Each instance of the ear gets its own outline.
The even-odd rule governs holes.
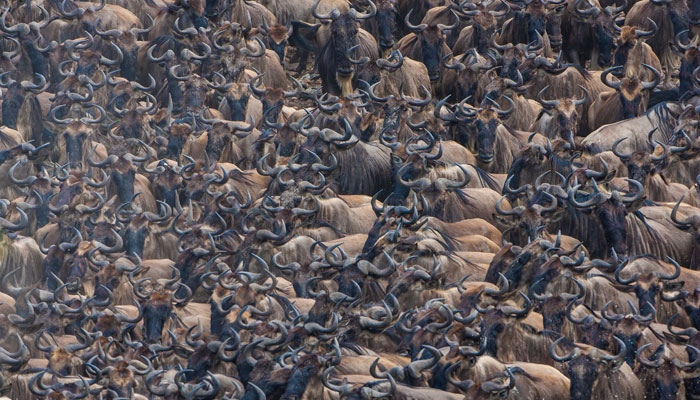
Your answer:
[[[366,113],[362,118],[360,125],[360,129],[363,131],[367,130],[370,126],[370,125],[375,123],[376,117],[374,114],[370,113]]]
[[[665,291],[676,291],[681,289],[684,285],[684,281],[674,281],[676,282],[664,283],[661,290]]]
[[[497,214],[492,214],[493,219],[498,223],[506,227],[510,227],[514,225],[514,221],[510,218],[508,216],[504,216]]]
[[[555,223],[561,221],[561,219],[565,216],[568,211],[567,210],[563,208],[558,208],[552,215],[549,219],[548,223]]]
[[[624,359],[620,360],[617,360],[609,364],[610,370],[611,372],[615,372],[616,371],[625,363]]]
[[[634,286],[618,284],[612,284],[614,288],[622,292],[628,293],[634,291]]]

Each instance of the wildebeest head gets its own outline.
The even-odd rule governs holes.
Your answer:
[[[681,65],[679,71],[679,95],[683,95],[694,88],[694,82],[696,82],[695,73],[696,69],[700,66],[700,52],[697,47],[691,40],[686,44],[682,42],[684,36],[687,37],[688,31],[686,30],[676,34],[675,42],[677,47],[684,52],[683,56],[681,59]]]
[[[177,67],[180,65],[176,65],[170,68],[170,75],[179,81],[184,81],[183,88],[184,95],[182,101],[183,109],[191,112],[198,113],[202,109],[204,105],[209,103],[208,101],[212,94],[212,89],[210,89],[210,82],[198,75],[194,74],[190,74],[183,76],[177,75]],[[173,102],[175,103],[175,98],[173,98]]]
[[[424,94],[424,99],[415,99],[407,98],[403,92],[403,85],[399,86],[400,99],[393,95],[384,97],[380,97],[375,94],[375,89],[379,82],[369,86],[368,93],[371,99],[376,102],[382,104],[383,118],[383,125],[379,133],[381,143],[388,141],[392,142],[396,141],[401,142],[405,141],[405,132],[408,128],[419,127],[420,125],[414,125],[408,121],[401,119],[410,108],[417,107],[423,108],[429,104],[432,98],[430,91],[422,85],[421,88]],[[362,135],[365,140],[367,135]]]
[[[554,342],[550,347],[550,355],[555,361],[562,362],[568,362],[568,368],[569,376],[571,381],[570,392],[571,399],[576,400],[585,400],[592,399],[593,390],[599,377],[604,376],[617,371],[624,362],[625,354],[625,343],[615,336],[615,339],[620,347],[620,351],[618,355],[612,355],[604,351],[594,347],[581,347],[571,342],[563,336]],[[560,344],[565,346],[569,353],[564,356],[557,355],[557,348]]]
[[[667,298],[665,297],[661,300],[676,300],[678,305],[683,308],[690,319],[694,327],[700,326],[700,290],[694,290],[690,293],[686,290],[682,290],[677,295]],[[680,335],[690,335],[691,344],[698,345],[697,341],[700,337],[692,333],[692,329],[688,331],[683,331],[673,334]],[[680,315],[678,314],[669,319],[668,323],[669,327],[673,326],[673,320],[677,319]]]
[[[289,31],[287,27],[279,24],[275,24],[270,27],[267,32],[267,48],[275,52],[278,56],[282,65],[284,65],[285,61],[285,57],[287,52],[287,47],[288,43]]]
[[[693,370],[700,362],[700,350],[691,345],[687,345],[687,351],[694,356],[692,362],[687,363],[677,359],[670,352],[665,343],[658,346],[650,358],[646,358],[643,354],[646,349],[652,346],[652,343],[647,343],[639,348],[636,358],[639,364],[635,372],[645,384],[645,389],[649,397],[654,397],[662,399],[684,397],[686,389],[683,382],[689,372]]]
[[[377,12],[374,18],[368,21],[369,29],[366,29],[374,35],[378,42],[382,55],[386,56],[393,47],[395,43],[394,37],[397,32],[397,22],[398,14],[397,5],[395,0],[378,0],[376,3]]]
[[[178,191],[182,184],[182,178],[179,173],[179,167],[170,164],[165,160],[161,160],[154,169],[145,171],[150,173],[149,179],[151,183],[153,194],[155,198],[160,199],[171,207],[176,207],[177,203],[176,198],[179,196]]]
[[[645,187],[648,187],[651,178],[662,168],[661,164],[668,158],[668,148],[664,144],[657,142],[661,145],[655,150],[663,150],[662,154],[658,155],[659,151],[655,151],[651,154],[647,151],[638,151],[626,154],[620,152],[617,147],[626,137],[618,140],[613,144],[612,149],[613,153],[624,163],[628,171],[629,178],[639,182]]]
[[[588,24],[592,26],[594,37],[597,43],[598,57],[598,65],[605,67],[610,66],[613,58],[613,52],[615,49],[615,35],[619,29],[615,23],[616,18],[618,18],[620,13],[625,9],[625,4],[619,7],[611,6],[602,9],[586,1],[586,4],[581,4],[582,0],[577,0],[574,7],[576,15]]]
[[[655,313],[655,308],[659,303],[658,298],[664,298],[663,292],[679,290],[683,284],[682,282],[670,282],[678,278],[681,271],[680,267],[674,260],[669,258],[675,268],[671,273],[661,272],[668,269],[666,264],[662,264],[652,258],[641,256],[630,261],[621,263],[615,272],[615,277],[618,283],[625,285],[636,294],[641,315],[649,315]],[[634,261],[640,259],[644,262],[656,262],[659,267],[660,272],[651,273],[644,273],[636,272],[628,278],[623,278],[620,273],[630,263],[634,266]]]
[[[179,159],[185,143],[190,135],[194,132],[196,125],[195,121],[190,118],[183,119],[174,121],[168,130],[168,142],[165,156],[168,158]]]
[[[528,4],[523,12],[526,23],[527,35],[526,40],[522,41],[525,43],[529,43],[537,39],[538,34],[543,36],[545,34],[548,15],[545,3],[541,1],[533,1]]]
[[[586,103],[589,97],[588,90],[579,84],[578,86],[584,93],[583,98],[579,99],[571,98],[556,100],[544,100],[541,95],[548,89],[548,85],[540,91],[537,96],[537,100],[551,117],[550,124],[545,132],[545,136],[552,137],[560,137],[568,141],[572,144],[577,133],[577,129],[579,117],[577,107]]]
[[[654,68],[646,64],[641,65],[650,70],[654,76],[654,80],[650,82],[643,82],[639,74],[624,77],[620,80],[613,82],[609,80],[609,74],[614,71],[622,70],[623,66],[612,67],[605,70],[601,75],[601,79],[605,85],[617,91],[622,114],[620,117],[624,119],[633,118],[639,115],[646,106],[643,96],[643,91],[649,91],[656,87],[660,81],[660,73]]]
[[[232,337],[233,343],[228,340],[222,343],[217,338],[207,334],[200,335],[196,333],[198,341],[190,341],[190,337],[189,333],[190,329],[186,335],[187,343],[193,345],[193,353],[188,357],[187,371],[184,376],[188,380],[200,378],[206,375],[208,371],[216,367],[221,361],[231,361],[224,355],[226,350],[232,351],[238,347],[238,336]]]
[[[651,323],[655,319],[655,314],[653,308],[651,313],[645,316],[639,315],[635,307],[630,303],[630,307],[634,311],[630,314],[617,314],[608,310],[612,303],[608,302],[601,311],[602,317],[610,323],[614,335],[625,343],[626,353],[625,360],[630,367],[634,367],[635,361],[635,354],[639,346],[639,342],[642,338],[643,332]]]
[[[577,286],[578,290],[577,294],[566,293],[556,294],[547,293],[539,294],[536,289],[540,279],[531,286],[530,294],[539,303],[536,307],[542,313],[544,329],[556,332],[561,332],[563,324],[566,320],[570,307],[566,307],[569,303],[574,303],[585,296],[585,290],[581,282],[574,278],[572,279]]]
[[[600,249],[607,253],[608,249],[613,250],[618,254],[626,254],[628,249],[626,217],[629,209],[634,210],[639,206],[639,202],[644,196],[644,189],[641,183],[633,180],[627,179],[633,194],[623,195],[616,191],[609,193],[601,193],[595,184],[594,188],[595,192],[587,195],[588,199],[582,202],[578,201],[576,197],[578,186],[569,190],[569,203],[575,207],[586,210],[591,210],[594,214],[603,234],[605,242],[605,249]]]
[[[65,149],[61,159],[63,161],[64,154],[68,154],[64,162],[69,162],[72,168],[82,166],[85,162],[84,155],[86,154],[91,142],[95,140],[95,133],[92,124],[100,124],[104,119],[106,114],[103,108],[93,103],[87,104],[94,108],[99,112],[100,116],[93,118],[86,117],[76,120],[72,118],[58,119],[56,116],[57,112],[66,106],[62,105],[52,108],[49,114],[48,119],[54,123],[66,125],[64,131],[58,135],[58,141],[57,146],[62,149]]]
[[[475,50],[471,50],[460,56],[454,57],[450,55],[443,56],[442,63],[446,69],[455,71],[456,76],[453,83],[456,87],[456,93],[453,91],[457,98],[466,98],[475,96],[477,91],[480,71],[490,68],[490,62],[483,56]],[[496,88],[491,87],[483,91],[486,93],[497,92]],[[450,72],[446,72],[446,80],[453,76]],[[491,70],[493,75],[495,75],[496,70]],[[492,86],[494,81],[492,80],[489,86]],[[497,89],[502,89],[501,84]],[[498,97],[494,93],[493,98]]]
[[[441,24],[431,25],[423,23],[419,25],[412,25],[409,20],[412,12],[409,12],[404,19],[405,26],[413,32],[416,38],[417,54],[416,59],[423,62],[427,69],[429,77],[431,82],[436,82],[440,80],[442,73],[441,69],[442,67],[441,62],[443,58],[449,52],[449,48],[445,42],[445,31],[456,28],[460,21],[456,14],[452,13],[456,21],[454,24],[449,26]]]
[[[518,292],[524,301],[523,306],[519,308],[509,303],[500,302],[496,307],[491,306],[483,308],[477,304],[475,306],[476,310],[483,315],[483,325],[482,330],[483,340],[486,340],[486,353],[493,357],[498,357],[508,350],[504,342],[523,334],[534,334],[529,326],[518,322],[529,315],[533,305],[532,301],[522,292]],[[521,334],[516,333],[520,330]]]
[[[368,13],[362,13],[352,9],[348,12],[341,12],[336,8],[326,15],[319,14],[317,8],[320,0],[316,0],[311,13],[320,20],[330,24],[330,37],[324,47],[324,61],[333,77],[329,76],[323,78],[332,80],[329,87],[324,80],[324,87],[329,88],[339,88],[342,94],[346,95],[352,92],[352,81],[355,70],[354,64],[363,64],[368,61],[369,57],[363,57],[359,60],[354,60],[351,55],[359,42],[359,30],[358,21],[368,19],[375,16],[377,9],[373,1],[369,1],[370,9]]]
[[[278,122],[282,109],[285,98],[297,96],[303,90],[300,82],[293,78],[293,80],[296,86],[296,90],[288,91],[278,88],[261,88],[262,79],[263,75],[261,73],[251,80],[250,85],[251,92],[261,101],[263,114],[262,119],[263,126],[269,129],[274,128],[280,129],[282,125]]]
[[[500,205],[505,196],[500,199],[496,204],[496,211],[501,215],[493,215],[494,219],[506,226],[511,228],[511,237],[515,237],[520,240],[514,240],[515,244],[523,245],[539,238],[544,227],[552,220],[552,216],[558,209],[558,202],[556,197],[547,192],[542,192],[548,203],[547,207],[535,201],[530,202],[525,206],[518,206],[511,210],[503,210]]]
[[[171,320],[173,308],[172,304],[171,293],[167,290],[161,291],[153,291],[142,306],[143,310],[144,326],[144,340],[148,343],[154,343],[160,340],[165,326]],[[139,289],[138,283],[134,288],[135,294]],[[137,296],[145,296],[138,292]]]
[[[254,36],[253,40],[249,40],[250,31],[251,27],[244,27],[237,23],[231,23],[229,24],[224,24],[216,31],[212,37],[212,44],[221,54],[219,62],[222,69],[222,73],[228,81],[238,81],[245,69],[249,66],[250,62],[249,58],[255,58],[262,57],[265,53],[265,45],[258,36]],[[253,46],[254,50],[249,49],[248,46]],[[279,61],[283,62],[283,58]]]
[[[212,165],[217,162],[221,156],[231,144],[232,136],[240,138],[244,138],[250,134],[254,129],[254,125],[240,122],[223,121],[218,119],[209,120],[204,117],[202,112],[199,119],[212,127],[205,133],[206,141],[205,151],[208,162]]]
[[[244,121],[248,119],[247,111],[251,94],[247,85],[235,82],[232,82],[221,85],[215,84],[215,88],[219,89],[223,96],[222,105],[225,101],[225,105],[228,109],[222,110],[224,118],[230,121]]]
[[[486,98],[481,107],[475,108],[463,101],[457,105],[457,110],[441,116],[441,110],[448,98],[442,99],[436,106],[434,112],[435,116],[454,125],[457,131],[454,135],[456,141],[477,155],[477,159],[484,164],[490,164],[494,159],[496,151],[498,129],[508,129],[502,126],[501,118],[510,114],[514,109],[514,103],[508,96],[501,96],[508,102],[510,107],[503,111],[497,102],[489,97]]]
[[[498,19],[503,17],[510,12],[510,6],[506,4],[506,9],[499,11],[489,9],[489,5],[485,3],[462,3],[462,13],[470,17],[473,22],[472,26],[473,32],[473,40],[472,44],[476,51],[482,54],[487,54],[490,46],[490,40],[498,25]]]
[[[148,114],[153,115],[157,110],[157,102],[154,96],[147,93],[147,106],[142,106],[138,105],[132,109],[122,109],[117,104],[113,104],[114,113],[120,117],[118,123],[109,134],[112,138],[122,140],[120,138],[145,140],[149,141],[150,136],[149,121]],[[131,93],[128,101],[137,103],[138,93]]]
[[[632,26],[623,26],[620,31],[620,34],[616,41],[616,47],[613,60],[615,66],[625,65],[629,63],[636,63],[643,59],[643,54],[645,50],[641,38],[653,36],[657,30],[656,24],[650,19],[653,28],[649,31],[644,31]],[[677,37],[677,43],[679,43]]]
[[[0,88],[7,89],[3,95],[2,108],[2,121],[3,125],[13,129],[17,129],[17,121],[19,117],[21,107],[26,97],[26,92],[33,92],[38,94],[47,88],[46,79],[43,75],[36,74],[38,78],[38,84],[31,81],[25,81],[17,82],[9,77],[10,71],[0,74]]]
[[[51,341],[56,339],[52,336],[51,340],[46,337],[47,330],[42,330],[38,335],[34,343],[38,349],[44,352],[51,370],[63,375],[70,375],[76,373],[82,364],[79,358],[74,353],[90,346],[94,340],[89,334],[83,330],[76,332],[79,342],[65,347],[60,347],[55,345],[51,345]],[[42,346],[42,340],[50,345]]]
[[[95,26],[94,29],[95,33],[104,38],[109,42],[113,41],[122,53],[123,59],[119,66],[120,72],[123,77],[130,81],[136,81],[137,54],[140,46],[137,42],[139,35],[147,34],[154,28],[154,19],[149,15],[145,16],[150,20],[150,26],[145,29],[134,27],[126,31],[121,31],[116,29],[112,29],[107,31],[101,31],[99,27]]]
[[[551,146],[547,149],[537,144],[530,144],[519,151],[520,153],[511,164],[507,174],[506,184],[504,184],[503,192],[512,204],[519,196],[524,195],[529,198],[534,194],[535,190],[532,185],[536,179],[543,175],[540,173],[547,173],[550,167],[550,160],[552,160],[554,155]]]
[[[448,307],[441,303],[438,308],[433,303],[427,304],[425,308],[419,311],[415,315],[413,310],[405,312],[400,316],[396,326],[399,333],[403,334],[402,339],[398,347],[398,352],[406,352],[413,360],[417,357],[423,348],[423,344],[435,344],[440,337],[443,330],[449,327],[453,321],[453,316]],[[433,358],[440,358],[433,353]],[[407,323],[412,319],[413,323]],[[414,373],[414,379],[418,378]]]
[[[336,12],[331,14],[331,37],[330,42],[333,47],[333,55],[335,62],[336,74],[343,77],[351,75],[354,71],[353,65],[347,56],[347,51],[358,44],[358,38],[357,37],[359,30],[356,20],[348,13],[341,14],[334,10]]]
[[[544,238],[540,238],[522,247],[506,243],[501,251],[495,256],[487,275],[487,281],[494,283],[499,279],[498,273],[502,273],[511,283],[511,287],[526,287],[527,283],[536,281],[535,276],[539,267],[547,262],[550,257],[549,253],[559,246],[559,243],[554,243]]]

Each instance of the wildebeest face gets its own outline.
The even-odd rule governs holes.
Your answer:
[[[611,198],[607,201],[597,206],[595,212],[601,225],[608,248],[614,249],[619,254],[626,254],[628,247],[626,240],[627,235],[626,226],[626,221],[627,211],[624,205],[619,201]]]
[[[49,251],[43,262],[43,276],[47,284],[48,289],[53,291],[57,289],[59,285],[58,280],[53,277],[53,275],[58,276],[63,265],[65,254],[64,252],[60,250],[58,246],[53,246]]]
[[[401,171],[403,160],[396,156],[392,156],[391,160],[392,164],[393,188],[394,188],[393,192],[387,200],[388,204],[398,204],[403,202],[410,192],[410,188],[401,184],[397,176],[400,171],[402,174],[401,179],[405,181],[409,181],[417,179],[423,174],[423,169],[413,164],[412,164],[407,167],[403,167],[403,171]]]
[[[651,367],[641,364],[636,372],[640,375],[640,380],[647,382],[647,393],[651,395],[650,397],[658,399],[669,399],[684,398],[683,375],[682,370],[669,359],[664,345],[660,345],[647,361],[657,366]]]
[[[143,116],[135,111],[129,111],[120,121],[120,125],[118,128],[118,134],[127,139],[131,138],[138,139],[142,139],[143,137],[144,125]]]
[[[607,320],[602,320],[598,323],[594,322],[582,325],[583,335],[581,339],[581,343],[589,344],[598,348],[605,349],[609,348],[612,338],[613,333],[612,328]]]
[[[295,132],[287,126],[285,126],[277,132],[274,139],[274,143],[276,147],[279,157],[290,157],[297,153],[297,148],[300,146],[297,142],[297,136]]]
[[[181,185],[182,179],[179,174],[175,173],[171,168],[164,167],[162,171],[157,172],[153,175],[151,175],[151,179],[153,187],[153,193],[156,198],[160,199],[172,207],[176,206],[175,198],[178,196],[178,189]]]
[[[82,56],[80,60],[77,64],[75,71],[76,76],[79,75],[84,75],[90,77],[94,75],[97,70],[97,64],[89,55],[88,57]]]
[[[554,123],[558,126],[559,134],[561,135],[562,139],[573,142],[577,129],[578,117],[578,113],[574,104],[570,99],[560,100],[553,117],[555,119]]]
[[[282,65],[284,65],[287,48],[288,40],[288,31],[287,27],[277,24],[269,27],[268,33],[267,48],[275,52],[278,56]]]
[[[75,255],[70,265],[70,271],[68,276],[65,282],[77,283],[81,283],[82,279],[85,275],[87,271],[88,267],[88,261],[86,257],[81,255]]]
[[[501,312],[495,309],[489,310],[484,319],[484,340],[486,340],[486,354],[487,354],[493,357],[498,357],[498,337],[506,330],[507,318]]]
[[[599,16],[596,18],[595,25],[595,33],[598,49],[598,64],[603,67],[611,65],[613,53],[615,49],[615,36],[613,27],[615,23],[614,16],[610,15],[606,12],[601,12]]]
[[[582,355],[571,360],[568,366],[568,374],[570,378],[570,395],[572,400],[588,400],[592,399],[592,390],[599,375],[599,363],[587,356]]]
[[[89,231],[90,233],[90,238],[104,244],[108,246],[112,246],[116,243],[116,239],[111,232],[115,225],[105,221],[101,221],[94,225],[93,224]],[[89,220],[86,225],[90,226]]]
[[[490,163],[494,160],[495,148],[496,130],[500,122],[497,117],[496,112],[491,110],[482,110],[475,122],[476,130],[476,142],[475,146],[477,154],[477,158],[482,162],[486,163]]]
[[[202,174],[197,174],[193,175],[187,183],[184,191],[186,198],[195,201],[200,201],[206,192],[207,185]]]
[[[82,165],[83,155],[83,147],[85,146],[85,142],[88,136],[87,126],[79,122],[74,122],[68,125],[62,136],[65,142],[65,150],[68,154],[68,159],[71,168],[79,167]]]
[[[108,373],[108,388],[113,391],[119,396],[124,397],[133,397],[134,373],[129,368],[127,361],[122,361]]]
[[[338,75],[348,76],[353,73],[353,67],[346,55],[347,50],[356,45],[357,41],[358,28],[357,23],[350,14],[345,13],[331,21],[331,42],[333,46],[333,51],[335,62],[336,71]]]
[[[691,320],[693,325],[697,330],[700,325],[700,292],[694,290],[693,293],[679,300],[678,299],[678,304],[683,307],[683,308]]]
[[[629,178],[637,181],[641,183],[646,187],[648,183],[648,179],[656,172],[655,166],[652,162],[648,153],[644,152],[634,152],[626,164]]]
[[[17,82],[10,85],[3,97],[2,108],[2,124],[13,129],[17,129],[17,120],[20,108],[24,100],[24,94],[21,87]]]
[[[440,62],[443,56],[442,51],[444,36],[437,26],[428,26],[419,36],[421,47],[422,61],[428,70],[429,77],[431,82],[439,81],[441,75],[440,66]]]
[[[634,367],[636,352],[639,345],[639,341],[642,337],[642,330],[646,326],[641,326],[636,322],[632,316],[625,316],[617,325],[614,331],[614,335],[623,341],[625,344],[626,351],[625,360],[630,367]]]
[[[121,329],[120,322],[114,315],[109,314],[99,315],[98,317],[93,330],[95,332],[101,332],[103,337],[107,338],[112,337],[117,338],[119,334]]]
[[[118,197],[121,204],[128,203],[133,198],[134,189],[135,169],[131,168],[124,172],[113,170],[110,175],[110,179],[116,187]]]
[[[640,114],[641,100],[642,100],[641,91],[641,85],[637,79],[631,80],[627,78],[623,78],[619,94],[620,103],[622,107],[623,119],[628,119],[636,117]]]
[[[556,48],[562,45],[561,21],[566,8],[565,6],[561,6],[556,9],[548,11],[548,15],[546,25],[546,31],[552,48]]]
[[[171,316],[172,307],[169,294],[154,292],[151,296],[148,302],[143,306],[144,324],[145,333],[144,338],[148,343],[155,343],[161,338],[162,332],[166,322]]]
[[[542,3],[537,3],[533,2],[526,10],[527,32],[527,42],[529,43],[538,40],[538,34],[544,36],[547,22],[547,14]]]
[[[406,107],[403,103],[396,101],[390,101],[383,105],[384,117],[384,122],[380,133],[390,138],[392,137],[396,138],[401,125],[401,116],[406,112]]]
[[[693,72],[700,64],[700,53],[696,48],[692,48],[687,50],[684,56],[681,60],[681,64],[679,72],[679,85],[680,95],[684,94],[692,89],[695,81],[693,76]]]
[[[72,354],[64,349],[59,347],[52,352],[48,355],[49,361],[49,368],[55,371],[59,374],[70,375],[72,370],[73,370],[74,364],[79,365],[79,360],[75,360]]]
[[[147,222],[143,222],[140,226],[138,222],[132,221],[132,223],[128,226],[124,235],[124,247],[127,255],[137,256],[142,257],[146,239],[150,232],[150,228]]]
[[[205,150],[211,162],[218,161],[225,148],[231,144],[231,133],[226,128],[225,124],[216,124],[208,133],[208,139]]]
[[[394,35],[396,32],[396,24],[397,14],[396,7],[393,1],[389,0],[381,0],[376,3],[377,9],[375,19],[377,27],[378,39],[379,46],[383,50],[390,50],[394,45]]]
[[[557,295],[545,300],[541,307],[541,313],[543,317],[543,324],[545,329],[560,333],[566,317],[566,310],[567,300],[561,296]]]
[[[526,73],[521,68],[522,64],[525,59],[525,55],[521,46],[514,46],[513,48],[505,50],[503,55],[502,66],[500,74],[501,78],[507,78],[515,81],[519,80],[517,74],[519,69],[525,79],[527,78]]]
[[[217,360],[217,353],[218,347],[215,346],[216,342],[212,342],[210,337],[210,341],[201,341],[199,346],[193,352],[188,359],[187,370],[192,370],[185,373],[185,378],[188,380],[193,380],[203,376],[214,367]]]
[[[166,155],[168,158],[179,159],[183,147],[188,135],[192,131],[192,127],[186,124],[181,124],[175,123],[170,127],[169,142],[168,140]]]
[[[192,76],[192,78],[185,82],[184,99],[185,108],[194,112],[198,112],[202,108],[206,101],[209,91],[206,80],[197,76]]]
[[[58,207],[65,205],[70,205],[74,203],[77,197],[81,196],[84,192],[83,184],[79,181],[75,183],[71,183],[70,180],[61,185],[59,193],[55,196],[54,205]],[[69,230],[72,226],[68,228]]]
[[[249,102],[250,94],[247,89],[241,85],[234,84],[229,90],[225,96],[230,112],[229,120],[234,121],[242,121],[246,120],[248,103]]]

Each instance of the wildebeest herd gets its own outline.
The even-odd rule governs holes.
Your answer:
[[[7,0],[0,2],[0,395],[12,399],[418,399],[699,399],[700,392],[700,0],[100,0]]]

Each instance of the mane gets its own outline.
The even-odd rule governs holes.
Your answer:
[[[499,185],[497,181],[487,172],[483,170],[475,165],[470,164],[468,165],[472,166],[477,173],[477,177],[479,180],[479,182],[482,186],[485,185],[489,188],[500,193],[501,189],[502,189]]]
[[[672,136],[676,126],[677,117],[676,113],[669,108],[668,102],[663,102],[653,106],[644,114],[652,125],[656,125],[658,129],[656,130],[661,134],[662,138],[661,141],[666,143]],[[658,123],[654,124],[651,116],[658,118]]]

